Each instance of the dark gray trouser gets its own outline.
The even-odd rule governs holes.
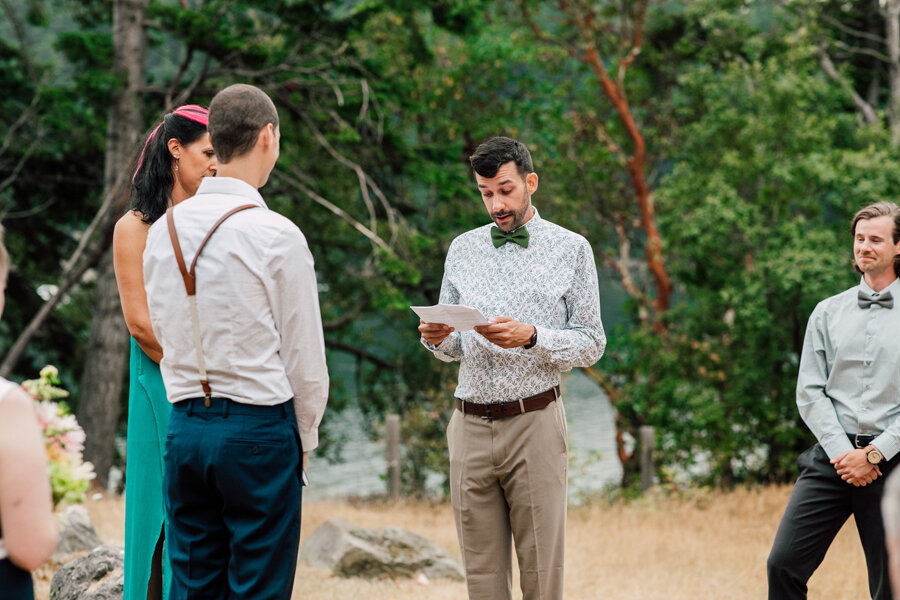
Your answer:
[[[870,594],[874,600],[892,600],[880,504],[884,482],[893,465],[887,462],[880,465],[883,475],[867,486],[856,487],[844,482],[836,472],[823,448],[817,444],[801,454],[798,460],[800,475],[792,491],[786,510],[779,526],[767,564],[770,600],[784,600],[803,599],[807,598],[807,581],[822,561],[832,541],[849,516],[854,515],[867,562]]]

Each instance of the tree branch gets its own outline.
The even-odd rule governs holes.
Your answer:
[[[41,140],[41,136],[37,136],[30,144],[13,169],[10,175],[0,183],[0,194],[15,181],[27,161],[33,153]]]
[[[7,0],[0,0],[0,6],[2,6],[13,28],[13,30],[19,43],[21,56],[28,78],[35,82],[37,79],[32,63],[26,51],[30,46],[28,42],[25,29],[13,8]]]
[[[39,91],[36,91],[29,105],[16,120],[6,131],[2,145],[0,148],[0,158],[6,152],[14,140],[16,131],[30,120],[33,115],[37,112],[37,105],[39,101],[40,95]]]
[[[366,360],[383,369],[397,371],[399,367],[376,356],[358,347],[334,340],[326,338],[325,343],[326,347],[335,350],[348,353],[362,359]]]
[[[839,40],[832,40],[833,45],[852,54],[865,55],[873,57],[880,61],[887,63],[890,63],[890,58],[887,56],[873,49],[862,47],[851,46]]]
[[[165,98],[165,105],[168,107],[173,105],[173,95],[180,85],[181,79],[189,67],[193,57],[193,46],[187,46],[184,58],[172,80]]]
[[[273,171],[272,176],[283,181],[289,185],[297,189],[314,201],[327,209],[344,220],[368,239],[374,244],[388,252],[393,253],[392,248],[381,238],[374,232],[358,221],[345,211],[316,193],[300,181],[299,178],[287,175],[281,171]]]
[[[821,66],[824,72],[832,79],[839,84],[844,91],[850,96],[853,103],[861,113],[866,124],[876,124],[879,120],[874,108],[859,95],[853,87],[851,83],[841,76],[835,67],[827,52],[827,43],[823,42],[819,44],[818,52]]]
[[[7,376],[18,361],[33,336],[40,328],[68,291],[79,282],[86,271],[97,264],[110,245],[116,215],[124,212],[130,189],[130,169],[126,169],[119,174],[115,184],[105,196],[92,222],[83,233],[75,250],[68,260],[64,263],[55,294],[47,299],[16,340],[0,365],[0,377]],[[132,155],[136,152],[138,148],[133,148]],[[95,235],[98,230],[102,233],[98,236]]]
[[[857,30],[845,25],[838,20],[826,15],[821,15],[822,20],[831,25],[848,34],[875,42],[880,45],[885,43],[885,39],[883,37],[865,31]]]
[[[395,243],[398,232],[398,227],[394,210],[383,193],[377,185],[358,164],[345,157],[332,147],[330,143],[321,132],[306,112],[297,107],[290,99],[284,90],[278,90],[279,96],[292,111],[303,120],[318,142],[335,160],[354,171],[358,178],[363,200],[369,210],[371,231],[376,231],[377,223],[374,206],[369,195],[370,188],[379,200],[387,215],[389,227],[391,234],[391,244]]]

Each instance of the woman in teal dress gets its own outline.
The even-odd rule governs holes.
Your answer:
[[[167,597],[171,577],[166,549],[163,488],[163,452],[171,407],[168,402],[158,362],[163,359],[161,348],[152,331],[143,283],[142,258],[149,228],[169,207],[194,195],[203,177],[215,175],[216,161],[207,130],[207,109],[190,104],[168,113],[149,135],[139,159],[132,179],[131,208],[116,224],[113,242],[115,272],[125,320],[131,336],[131,347],[126,469],[125,576],[124,600],[161,599]]]

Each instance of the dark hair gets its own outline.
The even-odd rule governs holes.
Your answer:
[[[525,145],[508,137],[494,137],[478,146],[475,151],[469,158],[470,164],[477,174],[489,178],[494,177],[501,166],[510,162],[514,162],[519,173],[523,178],[534,171],[531,155]]]
[[[851,227],[851,232],[854,237],[857,224],[860,220],[866,220],[884,216],[891,217],[893,221],[892,239],[894,244],[900,243],[900,207],[891,202],[882,201],[872,204],[861,209],[853,216]],[[894,257],[894,271],[896,276],[900,277],[900,254]],[[856,263],[854,257],[853,264],[854,268],[858,273],[862,274],[862,272]]]
[[[220,91],[213,99],[210,106],[209,130],[219,163],[226,163],[249,152],[255,145],[262,128],[270,123],[276,128],[279,124],[279,118],[274,104],[267,94],[258,88],[245,84],[234,84]]]
[[[148,136],[139,158],[132,178],[131,197],[131,210],[141,213],[143,223],[153,223],[166,212],[174,184],[174,176],[172,170],[173,158],[168,148],[168,141],[174,138],[183,146],[197,141],[207,130],[207,109],[196,105],[186,105],[166,114]]]

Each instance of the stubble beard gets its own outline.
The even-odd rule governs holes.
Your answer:
[[[522,209],[518,211],[502,211],[494,213],[490,215],[495,224],[498,228],[507,233],[514,231],[523,225],[527,219],[527,216],[531,208],[531,197],[524,191],[526,202]],[[497,222],[497,219],[507,215],[513,215],[512,222],[506,227]]]

